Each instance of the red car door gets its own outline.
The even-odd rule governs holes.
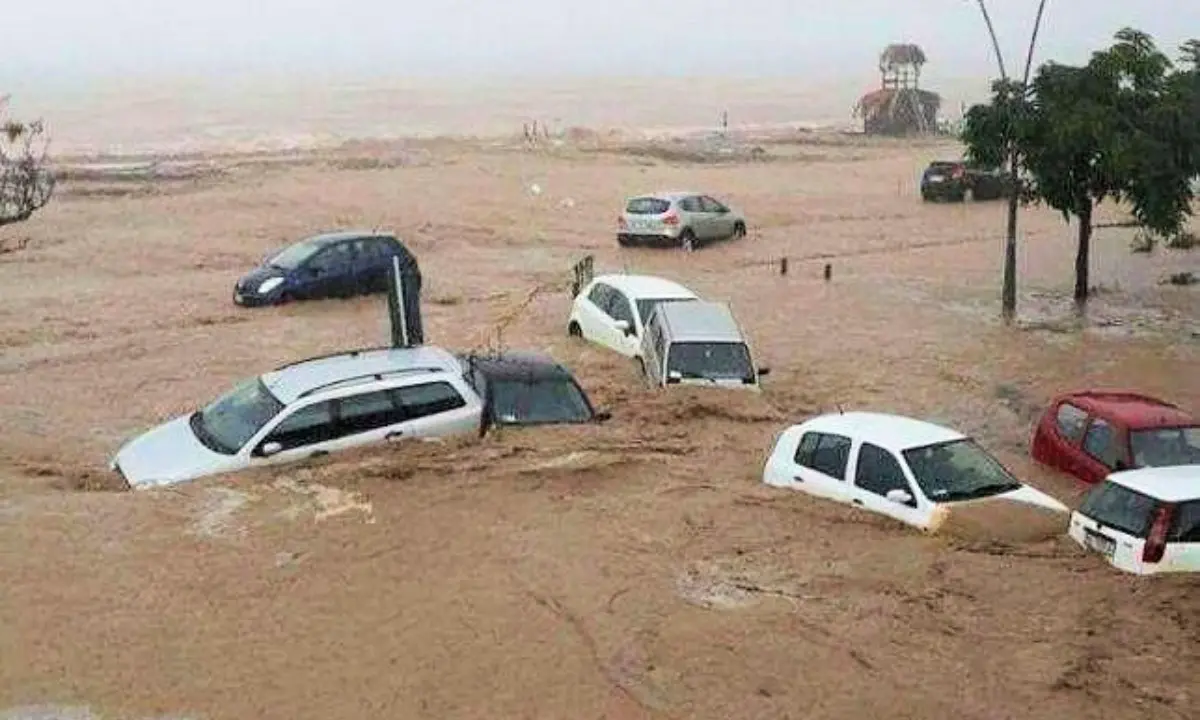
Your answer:
[[[1091,418],[1081,444],[1078,460],[1076,476],[1088,483],[1096,483],[1102,481],[1111,472],[1128,467],[1126,434],[1121,426],[1106,418],[1096,416]]]
[[[1060,401],[1051,405],[1044,414],[1036,428],[1033,441],[1032,454],[1035,460],[1077,477],[1083,478],[1086,472],[1083,466],[1083,453],[1080,446],[1089,423],[1091,419],[1086,411],[1067,401]]]

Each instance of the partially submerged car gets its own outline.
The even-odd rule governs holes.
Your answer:
[[[691,290],[675,282],[655,276],[628,274],[607,274],[597,276],[582,284],[573,301],[567,327],[568,334],[600,345],[628,357],[641,356],[642,340],[646,325],[653,310],[663,303],[696,301],[700,297]]]
[[[1200,464],[1200,420],[1174,404],[1145,394],[1126,391],[1087,390],[1062,394],[1053,400],[1038,421],[1031,438],[1031,455],[1038,462],[1065,472],[1087,483],[1097,483],[1114,471],[1151,467]]]
[[[747,225],[744,215],[707,194],[690,191],[672,191],[635,196],[627,199],[623,211],[618,218],[617,243],[623,247],[640,244],[676,246],[690,252],[703,244],[721,240],[745,237]]]
[[[748,342],[729,306],[725,303],[698,300],[690,302],[664,303],[656,306],[647,324],[638,361],[641,372],[652,386],[661,387],[672,385],[698,385],[761,390],[760,379],[770,373],[770,368],[757,366]]]
[[[935,530],[957,504],[1013,501],[1064,514],[1064,521],[1068,508],[1054,498],[1018,481],[1008,470],[973,439],[952,429],[904,416],[867,412],[828,413],[789,427],[779,434],[766,461],[762,478],[767,485],[798,490],[817,496],[862,507],[923,530]]]
[[[293,462],[367,444],[487,432],[492,423],[513,425],[602,420],[608,415],[594,413],[590,401],[566,369],[544,356],[459,357],[433,345],[353,350],[291,363],[241,383],[205,407],[154,428],[124,445],[109,464],[132,489],[168,485],[263,465]]]
[[[233,303],[245,307],[282,304],[297,300],[307,300],[379,293],[388,291],[388,273],[396,257],[405,268],[415,265],[415,258],[393,234],[373,231],[341,231],[315,235],[301,240],[271,255],[236,282],[233,294]],[[419,291],[419,274],[416,287]]]
[[[920,184],[921,197],[925,202],[936,201],[964,202],[969,194],[972,200],[993,200],[1002,198],[1007,196],[1009,180],[1005,173],[997,169],[976,167],[963,160],[935,160],[930,163],[922,173]]]
[[[1111,565],[1125,572],[1141,575],[1177,572],[1200,572],[1200,464],[1168,467],[1146,468],[1113,473],[1089,490],[1078,510],[1072,513],[1068,534],[1079,545],[1102,556]]]

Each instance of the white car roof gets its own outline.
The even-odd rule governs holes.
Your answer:
[[[633,299],[644,298],[659,298],[663,299],[678,298],[685,298],[689,299],[698,297],[696,293],[678,283],[656,276],[630,274],[607,274],[594,276],[594,281],[603,283],[614,287]]]
[[[444,372],[461,373],[461,365],[453,354],[437,346],[421,346],[410,348],[386,348],[358,350],[300,361],[263,374],[260,379],[283,404],[291,404],[304,393],[319,387],[358,377],[410,370],[416,371],[426,369],[430,372]]]
[[[1165,502],[1179,502],[1200,499],[1200,465],[1186,465],[1182,466],[1156,467],[1141,468],[1113,473],[1108,476],[1108,481],[1122,486],[1134,491]]]
[[[952,429],[914,418],[890,414],[857,411],[821,415],[794,426],[809,431],[834,433],[866,441],[895,453],[918,447],[965,439],[966,435]]]

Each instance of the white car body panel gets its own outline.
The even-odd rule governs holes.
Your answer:
[[[1011,491],[979,499],[942,503],[934,502],[923,493],[901,452],[905,449],[968,438],[951,429],[900,416],[857,412],[820,416],[788,428],[779,434],[764,466],[762,480],[766,485],[802,491],[815,496],[861,507],[925,531],[937,528],[951,507],[982,504],[1001,500],[1022,502],[1066,514],[1069,508],[1052,497],[1026,485]],[[868,442],[890,453],[904,473],[915,507],[897,502],[858,486],[855,481],[860,451],[864,442]],[[814,469],[797,464],[795,458],[801,438],[806,432],[838,434],[851,439],[844,479],[834,478]]]
[[[667,299],[690,300],[700,299],[698,295],[686,287],[665,279],[652,276],[638,275],[609,274],[597,276],[579,291],[573,302],[568,324],[577,324],[584,339],[630,358],[641,357],[641,339],[647,318],[642,318],[636,302],[640,299]],[[604,284],[620,292],[630,304],[634,321],[631,334],[616,326],[616,321],[591,301],[589,295],[597,284]]]

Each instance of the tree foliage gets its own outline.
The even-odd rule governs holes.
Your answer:
[[[25,221],[50,201],[55,185],[54,177],[47,166],[48,141],[43,124],[39,121],[23,123],[11,119],[7,113],[7,97],[0,97],[0,226]]]
[[[968,110],[962,135],[970,159],[999,167],[1015,152],[1024,202],[1044,204],[1079,222],[1075,296],[1081,303],[1088,295],[1088,263],[1095,205],[1109,199],[1128,203],[1139,225],[1164,236],[1178,233],[1191,215],[1194,179],[1200,175],[1200,40],[1185,42],[1178,65],[1157,48],[1149,35],[1127,27],[1116,34],[1113,46],[1093,54],[1087,65],[1073,66],[1052,62],[1042,65],[1028,86],[1010,80],[993,83],[991,100]]]

